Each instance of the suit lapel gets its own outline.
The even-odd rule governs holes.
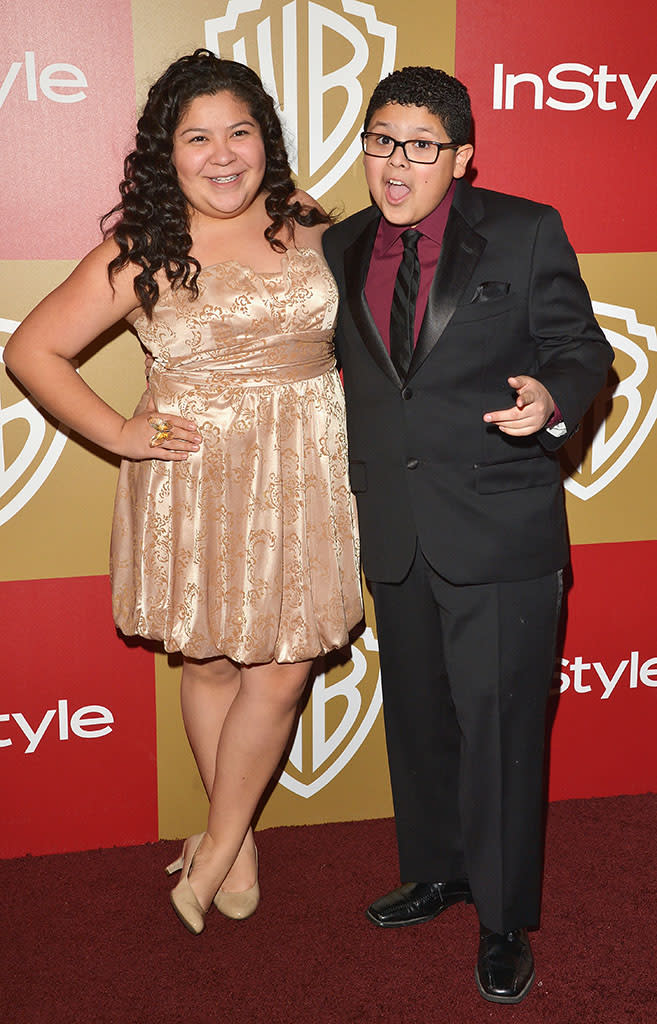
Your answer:
[[[377,328],[365,298],[364,291],[373,248],[380,218],[377,211],[363,231],[345,251],[344,257],[345,279],[347,299],[357,332],[376,363],[391,381],[399,388],[401,382],[392,363],[389,354]]]
[[[486,240],[472,228],[468,220],[479,220],[478,202],[464,182],[465,187],[457,190],[447,223],[437,266],[419,336],[408,371],[408,379],[414,374],[426,359],[443,333],[455,311],[459,301],[486,246]],[[471,207],[472,216],[467,219],[458,207]]]

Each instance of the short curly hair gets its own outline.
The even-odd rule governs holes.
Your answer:
[[[425,107],[440,120],[451,141],[462,146],[470,140],[472,118],[470,100],[467,89],[459,80],[442,70],[424,66],[407,66],[390,74],[377,85],[369,102],[365,117],[366,131],[374,114],[385,105],[395,103],[405,106]]]
[[[174,287],[183,286],[196,296],[200,263],[191,255],[190,212],[172,161],[173,137],[178,124],[195,98],[227,91],[243,102],[259,125],[265,148],[266,166],[261,188],[266,193],[265,206],[271,221],[264,233],[269,244],[278,252],[287,248],[277,235],[284,225],[293,233],[295,222],[307,226],[331,220],[316,207],[305,207],[291,198],[296,187],[292,179],[280,123],[272,98],[264,89],[258,75],[244,64],[217,57],[208,49],[199,49],[173,62],[150,88],[143,113],[138,122],[135,149],[125,158],[124,179],[120,184],[121,201],[100,220],[105,236],[113,236],[120,252],[108,265],[109,278],[130,263],[141,268],[134,282],[135,293],[149,318],[160,295],[156,275],[161,269]]]

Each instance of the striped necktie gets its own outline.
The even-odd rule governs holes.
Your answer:
[[[414,229],[407,229],[401,235],[404,251],[395,282],[392,301],[390,323],[390,353],[393,364],[401,380],[406,377],[414,349],[415,319],[415,311],[420,278],[420,263],[417,251],[417,245],[422,233]]]

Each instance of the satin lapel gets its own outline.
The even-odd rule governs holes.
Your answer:
[[[459,210],[453,205],[447,222],[440,255],[419,336],[409,368],[407,379],[415,373],[433,349],[447,326],[468,283],[486,245],[486,240],[469,225]]]
[[[401,383],[392,363],[388,352],[376,326],[370,310],[365,299],[364,290],[372,252],[379,222],[379,216],[374,216],[372,220],[344,253],[345,281],[347,293],[347,299],[357,332],[374,360],[383,372],[399,387]]]

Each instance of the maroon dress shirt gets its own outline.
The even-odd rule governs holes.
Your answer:
[[[389,333],[391,308],[395,281],[403,253],[402,233],[409,225],[394,226],[382,217],[377,230],[365,287],[365,297],[380,335],[389,352],[390,342]],[[415,313],[415,344],[418,337],[425,311],[434,274],[438,261],[446,224],[451,206],[455,186],[454,181],[440,204],[425,218],[415,226],[422,236],[418,242],[418,254],[420,262],[420,280]]]

